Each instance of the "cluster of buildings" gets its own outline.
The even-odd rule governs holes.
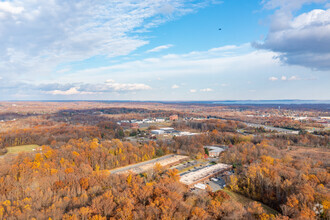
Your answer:
[[[140,127],[141,125],[146,124],[154,124],[166,122],[172,121],[176,121],[179,119],[178,115],[172,115],[166,118],[158,117],[160,118],[147,118],[140,120],[135,119],[129,120],[122,120],[116,123],[119,125],[125,128],[134,128],[136,129]]]
[[[175,128],[168,127],[164,127],[166,128],[155,129],[157,130],[151,130],[151,134],[154,135],[165,135],[182,136],[191,136],[199,134],[197,133],[193,133],[185,131],[180,131],[173,129]]]
[[[115,174],[122,174],[131,172],[137,174],[143,173],[154,168],[157,164],[161,165],[163,167],[170,167],[179,164],[188,159],[188,156],[180,155],[176,155],[170,154],[172,155],[168,155],[158,158],[139,163],[120,168],[115,169],[110,171],[110,173]]]

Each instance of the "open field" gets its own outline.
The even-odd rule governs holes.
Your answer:
[[[254,202],[255,201],[242,195],[231,191],[227,189],[222,189],[222,191],[226,192],[232,199],[240,203],[245,206],[249,204],[250,202]],[[264,210],[269,214],[273,214],[275,215],[280,214],[277,211],[262,203],[257,201],[259,203],[260,203]]]
[[[294,158],[305,159],[310,159],[315,161],[319,161],[323,162],[324,166],[329,166],[330,164],[329,160],[330,156],[330,149],[324,148],[302,147],[304,146],[293,146],[288,150],[286,150],[286,153],[292,157]]]
[[[11,154],[16,154],[24,152],[31,152],[35,150],[37,148],[41,146],[37,145],[21,145],[23,146],[19,146],[7,147],[8,152],[4,155]]]

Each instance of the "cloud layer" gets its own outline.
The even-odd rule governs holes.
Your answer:
[[[90,95],[107,93],[118,92],[130,92],[146,90],[150,90],[152,88],[151,87],[145,84],[133,83],[117,83],[113,80],[107,80],[105,83],[101,84],[88,84],[84,83],[66,84],[45,84],[37,87],[45,93],[55,95]]]
[[[296,76],[286,77],[288,76],[281,76],[280,78],[272,76],[273,77],[269,77],[270,82],[271,81],[275,81],[279,80],[284,81],[289,81],[302,80]],[[308,80],[312,80],[310,79],[305,79]]]
[[[97,1],[92,0],[68,1],[56,0],[52,1],[32,0],[5,0],[0,3],[0,73],[2,77],[10,75],[41,75],[50,74],[57,65],[63,62],[80,61],[96,56],[103,56],[112,57],[126,55],[149,42],[141,36],[141,33],[164,22],[191,12],[198,8],[205,6],[208,2],[202,4],[181,0],[153,0]],[[154,50],[160,50],[164,47]]]
[[[269,51],[261,50],[255,51],[248,45],[220,48],[212,48],[206,51],[194,51],[189,53],[161,55],[157,57],[124,62],[102,67],[75,71],[58,78],[54,84],[50,79],[42,83],[31,83],[2,80],[0,88],[0,99],[71,99],[75,99],[146,100],[200,100],[241,99],[250,99],[252,92],[255,99],[303,98],[301,99],[329,98],[329,91],[327,83],[329,79],[328,72],[318,72],[303,67],[289,66],[282,65],[279,60],[273,58],[279,54]]]
[[[146,0],[104,1],[86,0],[76,1],[6,0],[0,2],[0,99],[56,99],[60,98],[121,99],[171,99],[187,99],[191,96],[197,99],[241,98],[246,97],[250,98],[249,91],[254,91],[253,97],[274,97],[274,91],[280,90],[284,94],[280,97],[286,97],[292,89],[296,91],[307,92],[305,80],[315,77],[321,79],[318,83],[326,83],[328,71],[315,71],[311,68],[329,70],[329,10],[319,9],[298,15],[294,14],[303,4],[314,3],[325,3],[325,0],[266,0],[262,2],[266,9],[275,10],[271,20],[270,32],[264,42],[254,45],[262,50],[253,49],[250,44],[236,45],[236,40],[230,41],[233,45],[220,46],[220,41],[206,47],[199,47],[199,42],[193,42],[197,47],[183,48],[179,42],[159,35],[151,29],[167,21],[176,19],[183,15],[191,13],[216,1],[164,0]],[[309,90],[310,97],[328,97],[328,86],[322,85],[319,90],[313,88]],[[155,38],[156,47],[152,49],[139,48]],[[283,62],[295,65],[282,65]],[[283,89],[288,84],[291,88]]]
[[[292,14],[292,12],[301,8],[304,4],[313,3],[324,3],[324,0],[307,0],[277,1],[272,0],[270,1],[264,1],[265,7],[270,9],[279,8],[272,17],[271,27],[267,37],[263,43],[255,43],[255,47],[274,51],[280,53],[279,58],[285,63],[293,65],[298,65],[317,69],[326,70],[330,70],[330,10],[316,9],[299,15],[295,17]]]

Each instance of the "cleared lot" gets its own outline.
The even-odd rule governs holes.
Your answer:
[[[39,146],[40,145],[23,145],[21,146],[8,147],[7,149],[7,153],[5,154],[16,154],[24,152],[31,152],[36,150]]]
[[[222,189],[222,191],[226,192],[231,198],[245,206],[246,206],[250,203],[255,201],[240,194],[229,190],[227,189]],[[266,205],[260,202],[256,201],[257,202],[261,205],[268,214],[272,214],[275,215],[280,214],[277,211]]]
[[[38,145],[23,145],[19,146],[7,147],[7,152],[3,155],[0,156],[1,163],[2,161],[3,163],[5,159],[13,159],[17,154],[22,153],[26,153],[35,152],[40,149],[40,146]]]

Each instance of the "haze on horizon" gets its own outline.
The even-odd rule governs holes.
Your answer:
[[[206,1],[160,0],[93,1],[89,0],[73,1],[5,0],[0,2],[0,100],[243,100],[250,99],[254,100],[291,99],[330,100],[330,2],[326,0],[244,0],[228,1],[210,0]]]

